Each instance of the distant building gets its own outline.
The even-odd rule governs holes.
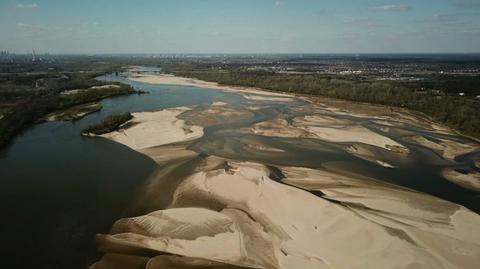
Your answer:
[[[8,57],[10,54],[10,52],[6,50],[2,51],[0,51],[0,57]]]

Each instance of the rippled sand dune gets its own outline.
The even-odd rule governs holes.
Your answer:
[[[445,167],[445,177],[463,187],[477,186],[476,155],[471,158],[463,155],[478,150],[478,143],[452,133],[447,129],[424,122],[411,115],[396,117],[376,111],[374,117],[359,108],[351,113],[339,103],[337,109],[328,102],[298,103],[288,100],[266,100],[264,96],[255,99],[250,92],[243,105],[218,102],[208,106],[169,109],[156,112],[134,113],[134,119],[118,131],[104,136],[148,155],[159,164],[159,168],[141,188],[128,211],[129,217],[118,220],[108,234],[97,235],[98,247],[105,255],[91,269],[128,268],[374,268],[476,268],[480,262],[480,215],[460,205],[414,190],[389,183],[349,168],[345,161],[360,159],[359,163],[393,171],[416,162],[419,154],[431,158],[432,167]],[[323,151],[333,160],[312,160],[311,156],[322,156]],[[281,107],[268,108],[270,102],[282,103]],[[470,171],[459,174],[459,168]]]
[[[253,163],[231,161],[214,157],[203,159],[192,175],[185,178],[174,191],[173,198],[167,209],[155,211],[146,215],[118,220],[109,235],[100,235],[98,239],[100,250],[126,258],[130,255],[150,258],[145,267],[130,267],[135,268],[157,268],[152,261],[165,255],[177,255],[177,263],[182,264],[198,258],[213,262],[212,266],[218,263],[253,268],[413,268],[474,268],[478,261],[480,253],[480,233],[476,232],[480,219],[477,214],[451,203],[423,194],[374,181],[339,176],[335,173],[292,167],[280,168],[286,176],[282,181],[300,188],[285,185],[272,179],[272,171],[264,165]],[[98,262],[93,268],[114,268],[124,263],[115,263],[108,254],[105,258],[113,265],[104,266],[107,261]],[[155,195],[165,195],[160,188]],[[317,195],[303,190],[316,190]],[[202,267],[206,263],[197,261]]]

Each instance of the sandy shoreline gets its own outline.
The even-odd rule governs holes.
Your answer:
[[[202,80],[176,76],[167,74],[143,74],[139,75],[135,74],[136,75],[129,75],[128,79],[135,81],[146,83],[155,84],[178,85],[199,87],[222,90],[232,92],[269,96],[274,99],[269,99],[268,97],[254,96],[249,98],[278,101],[292,101],[288,98],[294,97],[292,95],[284,93],[271,92],[263,90],[258,88],[250,87],[233,86],[221,85],[217,83],[204,81]]]

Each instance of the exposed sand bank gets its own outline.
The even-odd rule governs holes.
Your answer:
[[[139,150],[142,153],[148,156],[152,159],[157,163],[161,165],[164,165],[170,162],[175,161],[190,159],[199,154],[187,149],[185,144],[181,142],[182,143],[176,143],[167,145],[163,145],[151,147]]]
[[[95,86],[85,89],[79,89],[69,90],[61,92],[62,95],[69,95],[76,94],[80,93],[85,92],[92,89],[97,90],[102,90],[116,88],[120,88],[120,86],[116,84],[106,84],[108,85]]]
[[[74,106],[69,108],[65,110],[59,111],[52,113],[49,114],[44,118],[48,121],[58,121],[56,120],[71,121],[78,120],[84,117],[89,114],[96,112],[102,109],[102,105],[100,103],[94,102],[95,103],[90,103]]]
[[[330,162],[322,162],[318,169],[279,165],[240,161],[215,156],[201,147],[194,148],[191,144],[202,144],[203,127],[252,118],[254,113],[246,107],[239,107],[223,102],[216,102],[209,106],[170,109],[154,112],[133,113],[134,119],[123,126],[121,130],[103,136],[146,154],[162,166],[145,184],[139,196],[132,204],[135,217],[121,219],[115,223],[110,233],[98,236],[99,249],[106,255],[91,267],[95,269],[140,268],[343,268],[349,269],[362,268],[475,268],[480,262],[480,215],[458,205],[432,196],[353,173],[347,167]],[[289,138],[287,143],[294,143],[294,138],[304,138],[306,147],[315,143],[332,146],[324,150],[340,150],[390,169],[378,168],[384,171],[395,171],[395,164],[389,161],[410,158],[410,145],[420,145],[449,158],[451,162],[459,155],[476,149],[461,146],[461,140],[450,139],[448,130],[419,120],[412,115],[396,116],[396,111],[380,113],[381,109],[360,106],[356,112],[344,104],[337,109],[327,102],[299,107],[296,111],[307,115],[289,117],[281,114],[260,121],[239,130],[235,126],[221,131],[226,135],[251,137],[257,135]],[[259,139],[247,144],[227,142],[217,133],[210,144],[221,148],[220,152],[235,153],[239,148],[253,154],[288,154],[274,143]],[[211,87],[194,80],[163,75],[140,75],[143,82]],[[447,176],[463,184],[472,180],[447,170]],[[262,97],[256,100],[247,98],[253,107],[261,107],[266,100]],[[410,124],[418,126],[426,136],[402,128]],[[292,98],[288,96],[274,96],[271,98]],[[390,136],[393,131],[399,136]]]
[[[480,144],[472,142],[461,142],[453,140],[437,138],[434,142],[433,140],[423,136],[413,136],[409,138],[419,144],[429,148],[441,155],[446,159],[450,160],[454,160],[456,156],[462,155],[468,153],[480,150]]]
[[[178,85],[200,87],[214,89],[216,89],[233,92],[237,92],[249,94],[258,94],[264,96],[259,96],[247,95],[248,98],[253,99],[258,99],[276,101],[280,98],[284,101],[291,101],[292,95],[287,94],[283,93],[278,93],[270,92],[256,88],[252,87],[229,86],[225,85],[221,85],[217,83],[211,82],[190,78],[182,77],[166,74],[130,74],[127,78],[131,80],[145,83],[156,84]]]
[[[333,118],[318,115],[295,118],[291,125],[286,119],[278,118],[268,121],[264,121],[256,124],[251,128],[245,128],[244,131],[267,136],[292,137],[306,137],[317,138],[332,142],[342,142],[361,143],[376,146],[390,151],[407,154],[408,150],[406,147],[391,139],[359,125],[345,123],[341,123]]]
[[[453,133],[453,131],[447,127],[438,124],[424,114],[419,113],[405,109],[377,104],[355,102],[318,96],[310,96],[306,97],[300,97],[322,107],[324,109],[328,110],[337,114],[341,114],[358,117],[369,117],[376,122],[382,124],[392,126],[397,126],[405,124],[417,125],[417,126],[440,133],[446,134]]]
[[[272,96],[256,95],[251,95],[245,94],[244,97],[249,100],[260,101],[266,101],[285,102],[290,102],[294,101],[294,99],[289,97],[276,97]]]
[[[394,168],[396,167],[386,161],[379,160],[377,155],[368,147],[364,144],[363,144],[356,143],[346,147],[346,151],[353,155],[354,155],[362,159],[375,163],[384,167],[390,168]]]
[[[438,236],[438,242],[455,239],[463,241],[468,247],[471,243],[476,252],[480,248],[479,242],[480,232],[469,230],[480,222],[480,216],[462,207],[435,197],[372,179],[364,178],[357,178],[349,176],[347,171],[331,170],[316,170],[304,168],[286,167],[282,169],[286,177],[285,182],[307,189],[321,191],[328,200],[337,201],[363,217],[380,225],[398,230],[391,235],[398,236],[409,242],[413,241],[427,250],[431,247],[437,248],[438,246],[428,246],[433,243],[431,235]],[[444,246],[445,250],[436,249],[432,252],[445,253],[449,250],[456,252],[449,244],[455,244],[451,242]],[[462,250],[458,254],[459,262],[463,262]],[[474,261],[480,257],[472,257]]]
[[[211,88],[240,93],[246,98],[253,101],[266,100],[284,102],[291,101],[296,97],[311,103],[313,108],[307,108],[313,112],[322,112],[322,116],[316,115],[297,120],[303,121],[302,129],[317,129],[310,133],[315,133],[318,137],[332,141],[339,142],[343,141],[348,142],[352,141],[370,144],[384,148],[388,150],[408,155],[408,148],[375,132],[356,126],[353,131],[347,130],[341,130],[333,127],[344,127],[349,124],[347,120],[328,116],[325,112],[333,113],[333,115],[345,115],[357,117],[370,117],[373,122],[377,123],[384,132],[388,132],[392,127],[401,127],[408,124],[425,128],[439,134],[456,135],[454,131],[444,126],[439,125],[425,115],[404,109],[372,104],[360,103],[316,96],[296,96],[289,94],[266,91],[258,88],[221,85],[216,83],[166,74],[130,74],[129,79],[146,83],[180,85]],[[457,156],[480,149],[477,142],[473,145],[446,139],[444,139],[441,152],[446,159],[453,160]],[[433,150],[439,149],[431,143],[424,144],[425,138],[415,142],[431,148]],[[300,135],[300,131],[281,131],[278,135],[288,137],[291,132]],[[330,128],[324,130],[322,124],[328,124]],[[353,133],[357,134],[353,139]],[[269,132],[267,128],[262,128]],[[262,129],[261,125],[257,126]]]
[[[456,171],[455,170],[450,168],[447,168],[442,171],[442,175],[447,179],[452,182],[458,185],[463,187],[480,193],[480,173],[475,171],[463,173]]]
[[[243,119],[250,118],[254,117],[254,113],[247,109],[223,102],[214,102],[213,104],[205,106],[198,106],[194,107],[190,110],[186,111],[177,117],[184,120],[187,124],[192,125],[205,126],[232,122]]]
[[[328,121],[321,116],[307,116],[294,119],[294,125],[311,133],[322,139],[333,142],[357,142],[377,146],[389,150],[399,150],[397,151],[408,153],[408,149],[397,142],[385,136],[383,136],[360,125],[348,124],[339,125],[333,124],[333,126],[328,124]]]
[[[298,168],[284,167],[285,181],[303,188],[321,191],[326,197],[321,198],[303,190],[278,183],[271,179],[271,171],[265,166],[253,163],[229,161],[210,156],[188,177],[176,189],[168,209],[156,211],[144,216],[119,220],[114,226],[110,235],[99,236],[100,249],[114,255],[121,255],[125,259],[130,255],[143,257],[141,253],[150,253],[148,257],[161,257],[170,254],[178,255],[182,258],[207,260],[216,263],[255,268],[475,268],[480,256],[480,234],[476,228],[480,223],[480,217],[464,208],[427,195],[373,181],[358,180],[329,172]],[[110,259],[114,266],[102,266],[107,262],[101,261],[92,268],[111,268],[121,265]],[[161,268],[149,262],[149,269]],[[163,191],[157,190],[159,196]]]
[[[384,167],[393,168],[395,167],[386,160],[382,160],[369,146],[377,147],[390,152],[400,158],[405,158],[409,152],[408,148],[389,138],[362,126],[354,123],[348,120],[343,120],[325,115],[311,115],[307,116],[294,118],[291,122],[282,118],[275,118],[271,120],[260,122],[249,128],[243,128],[242,131],[246,133],[252,133],[265,136],[296,138],[309,138],[320,139],[324,141],[339,143],[345,144],[344,148],[346,152]]]
[[[162,145],[198,138],[203,135],[203,128],[198,126],[191,126],[185,125],[184,121],[177,118],[178,115],[190,109],[188,108],[175,108],[152,112],[146,112],[132,113],[134,118],[122,126],[120,130],[102,135],[101,136],[126,145],[135,150],[140,150]]]
[[[382,106],[350,102],[319,97],[302,97],[312,104],[297,107],[298,112],[308,114],[290,119],[280,117],[259,122],[252,126],[242,129],[243,132],[266,136],[293,138],[312,138],[330,142],[344,144],[344,149],[348,153],[381,166],[394,169],[398,165],[394,158],[406,160],[410,150],[406,144],[388,136],[389,133],[402,133],[408,143],[413,143],[426,147],[448,160],[453,162],[457,156],[480,150],[480,144],[473,141],[457,140],[454,133],[447,128],[438,125],[426,117],[401,109]],[[295,98],[289,95],[266,92],[256,89],[224,86],[214,83],[162,74],[143,74],[141,75],[131,75],[131,79],[144,82],[166,84],[186,85],[213,88],[242,93],[245,98],[252,102],[252,107],[266,100],[281,102],[289,102]],[[198,107],[176,116],[181,119],[188,125],[205,126],[230,122],[253,117],[255,109],[249,109],[245,107],[236,107],[224,102],[216,102],[210,106]],[[407,131],[409,125],[430,132],[420,135],[416,132]],[[470,173],[461,177],[472,177],[471,181],[475,182],[474,174]],[[371,146],[384,150],[390,153],[380,152]],[[373,129],[370,123],[376,124]],[[454,178],[448,173],[450,179]],[[462,187],[468,186],[462,183]]]
[[[287,120],[283,118],[278,117],[271,120],[265,121],[260,122],[255,124],[251,127],[242,129],[245,133],[252,133],[265,136],[286,137],[307,137],[310,135],[307,131],[291,126]]]

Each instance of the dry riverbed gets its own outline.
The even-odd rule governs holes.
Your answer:
[[[326,151],[333,151],[364,160],[383,169],[396,169],[397,165],[415,162],[415,151],[426,150],[444,162],[453,164],[457,156],[479,150],[478,142],[460,138],[449,130],[416,115],[388,109],[317,98],[308,98],[306,103],[290,106],[290,113],[279,113],[260,121],[256,117],[270,101],[288,105],[297,101],[294,96],[220,85],[166,75],[136,75],[133,80],[151,83],[177,84],[213,88],[236,92],[246,98],[247,105],[216,102],[208,106],[181,107],[150,112],[132,113],[134,117],[117,131],[102,136],[125,145],[150,157],[159,164],[159,169],[141,188],[128,211],[132,217],[117,220],[109,234],[98,235],[99,250],[105,253],[102,259],[93,265],[92,269],[119,268],[380,268],[474,268],[480,263],[480,215],[464,207],[436,197],[359,174],[338,162],[325,162],[315,168],[278,164],[289,157],[289,145],[298,142],[308,149],[323,145]],[[445,169],[444,176],[460,186],[478,191],[478,173],[460,173],[453,169]],[[265,155],[265,162],[251,160]],[[471,166],[479,165],[476,158]],[[243,139],[249,143],[238,144]]]

